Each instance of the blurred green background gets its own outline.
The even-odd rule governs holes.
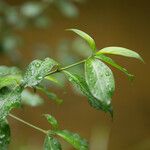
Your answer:
[[[85,98],[80,95],[73,92],[72,87],[67,83],[64,88],[60,88],[52,87],[55,92],[62,98],[64,99],[64,103],[59,106],[51,101],[43,94],[45,101],[44,105],[37,107],[24,106],[23,109],[13,111],[13,113],[27,121],[43,128],[48,129],[49,125],[46,120],[42,115],[44,113],[49,113],[55,116],[60,123],[62,129],[65,128],[78,133],[83,137],[87,138],[90,143],[90,150],[150,150],[150,112],[149,87],[150,83],[149,80],[150,74],[149,65],[150,47],[149,43],[150,27],[150,4],[148,0],[95,0],[86,0],[79,2],[79,0],[70,0],[71,4],[65,6],[64,10],[56,5],[48,7],[44,12],[44,17],[50,18],[50,20],[45,19],[42,23],[36,23],[32,17],[23,25],[23,20],[18,22],[21,24],[17,27],[13,24],[5,29],[0,26],[1,32],[6,31],[8,32],[3,35],[11,35],[14,40],[14,35],[20,38],[15,40],[18,45],[13,48],[8,49],[0,54],[0,65],[5,65],[12,66],[17,65],[23,68],[31,61],[36,58],[49,57],[64,61],[65,65],[74,62],[82,57],[83,59],[85,52],[85,45],[71,33],[63,31],[68,28],[77,28],[86,32],[93,36],[99,49],[109,46],[122,46],[136,51],[143,57],[146,63],[144,64],[132,59],[113,57],[121,64],[136,76],[134,82],[130,83],[125,75],[118,71],[112,68],[114,72],[116,80],[116,91],[113,98],[114,114],[114,118],[112,122],[110,116],[100,111],[97,111],[90,107]],[[12,138],[10,146],[10,150],[41,150],[44,138],[44,135],[35,130],[20,123],[10,118],[9,121],[11,126]],[[18,6],[28,1],[18,0],[8,0],[7,2],[12,6]],[[72,150],[71,146],[63,141],[61,141],[65,150]],[[1,33],[0,41],[1,43],[3,38]],[[81,47],[81,54],[79,54],[80,47]],[[8,16],[13,13],[10,11]],[[83,44],[84,48],[79,46]],[[2,14],[0,18],[4,18]],[[71,52],[73,55],[67,54]],[[45,0],[45,3],[50,2]],[[77,48],[77,51],[72,50]],[[13,22],[16,23],[17,19]]]

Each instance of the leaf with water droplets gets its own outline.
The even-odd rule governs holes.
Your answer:
[[[7,150],[8,148],[8,146],[10,142],[10,128],[8,122],[5,120],[1,120],[0,123],[0,150]]]
[[[11,109],[19,107],[21,102],[21,95],[22,89],[18,86],[16,87],[5,87],[0,89],[0,120],[4,119],[7,116]]]
[[[44,101],[42,97],[39,95],[35,93],[30,92],[30,91],[26,89],[22,91],[24,92],[21,93],[21,100],[23,101],[20,101],[24,104],[34,107],[38,106],[42,104],[43,104]]]
[[[61,145],[57,139],[53,137],[52,137],[49,135],[47,135],[44,142],[44,150],[62,150]]]
[[[85,80],[83,77],[75,74],[73,74],[67,71],[63,71],[66,75],[68,79],[73,85],[74,86],[80,90],[85,96],[87,96],[89,104],[94,108],[98,110],[100,109],[104,111],[108,111],[109,110],[107,110],[103,107],[103,103],[99,100],[94,97],[91,93]],[[111,112],[112,110],[112,109],[111,107],[109,111]]]
[[[24,75],[23,80],[23,86],[24,84],[26,88],[28,86],[30,87],[35,86],[41,82],[44,78],[53,68],[54,67],[58,65],[54,60],[50,58],[45,58],[47,59],[42,60],[44,61],[40,60],[35,60],[30,63]]]
[[[95,55],[95,58],[101,59],[103,61],[109,64],[118,69],[127,75],[130,80],[133,80],[134,76],[135,75],[130,74],[126,69],[120,66],[114,61],[111,59],[111,58],[99,53],[100,54]]]
[[[76,29],[66,29],[69,31],[73,31],[74,32],[84,39],[88,44],[93,51],[94,53],[96,50],[96,45],[94,39],[91,37],[86,33],[80,30]]]
[[[58,129],[59,126],[57,121],[53,116],[48,114],[44,114],[44,115],[49,123],[51,124],[53,129]]]
[[[99,60],[94,58],[89,58],[85,63],[85,76],[87,84],[93,96],[97,99],[102,102],[104,109],[105,107],[107,111],[110,111],[109,109],[111,108],[111,99],[115,89],[115,83],[114,79],[113,74],[109,67]],[[108,107],[108,110],[107,109]]]
[[[80,150],[88,150],[89,148],[88,147],[88,143],[86,139],[79,137],[81,136],[76,133],[73,133],[67,130],[58,130],[54,132],[56,133],[56,134],[61,137],[73,146],[75,149]]]
[[[101,54],[99,53],[106,54],[110,54],[121,55],[122,56],[135,58],[140,60],[144,62],[144,61],[141,56],[137,53],[133,51],[126,48],[120,47],[107,47],[105,48],[104,48],[98,51],[97,54]]]

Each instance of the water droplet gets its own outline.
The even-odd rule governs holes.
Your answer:
[[[108,76],[111,74],[108,72],[106,72],[105,75]]]
[[[36,67],[40,67],[40,63],[37,62],[35,65]]]

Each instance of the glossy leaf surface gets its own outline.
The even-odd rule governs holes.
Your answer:
[[[85,76],[87,84],[92,94],[96,99],[100,100],[103,104],[107,106],[111,105],[111,99],[115,89],[115,84],[113,74],[109,67],[104,64],[104,63],[99,60],[94,58],[89,58],[85,63]]]
[[[44,142],[44,150],[62,150],[61,146],[58,140],[55,138],[48,135],[47,135]]]
[[[98,53],[108,54],[121,55],[122,56],[135,58],[140,60],[143,61],[142,57],[136,52],[128,49],[127,48],[117,47],[107,47],[102,49],[98,52],[96,53],[100,54]]]
[[[96,51],[96,47],[95,42],[92,37],[91,37],[86,33],[80,30],[76,29],[68,29],[68,31],[73,31],[74,32],[84,39],[88,44],[93,51],[94,53]]]
[[[23,79],[23,84],[26,86],[35,86],[40,83],[43,79],[53,68],[53,67],[57,65],[57,64],[54,60],[50,58],[45,58],[47,59],[42,60],[44,61],[40,60],[35,60],[30,63],[29,66],[28,66]]]
[[[87,141],[83,138],[81,138],[78,134],[70,132],[71,131],[65,130],[61,130],[59,131],[55,131],[56,134],[61,137],[66,141],[72,145],[75,149],[80,150],[88,150],[88,145]]]
[[[134,75],[130,74],[127,70],[119,65],[113,60],[109,57],[106,56],[102,54],[98,54],[94,57],[97,58],[107,63],[121,71],[126,74],[129,78],[131,81],[134,77]]]

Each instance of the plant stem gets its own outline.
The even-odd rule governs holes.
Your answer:
[[[38,127],[31,124],[17,117],[12,114],[9,114],[9,116],[23,123],[24,124],[25,124],[41,132],[45,134],[47,134],[47,131]]]
[[[86,60],[85,59],[78,62],[67,66],[56,70],[52,71],[48,74],[47,75],[47,76],[55,73],[60,72],[67,69],[71,68],[80,64],[84,63]]]
[[[45,134],[47,134],[47,131],[38,127],[31,124],[17,117],[12,114],[9,114],[9,116],[23,123],[24,124],[29,126]],[[47,76],[55,73],[60,72],[67,69],[71,68],[80,64],[84,63],[86,60],[84,60],[86,59],[82,60],[78,62],[67,66],[53,71],[48,74],[47,75]]]

